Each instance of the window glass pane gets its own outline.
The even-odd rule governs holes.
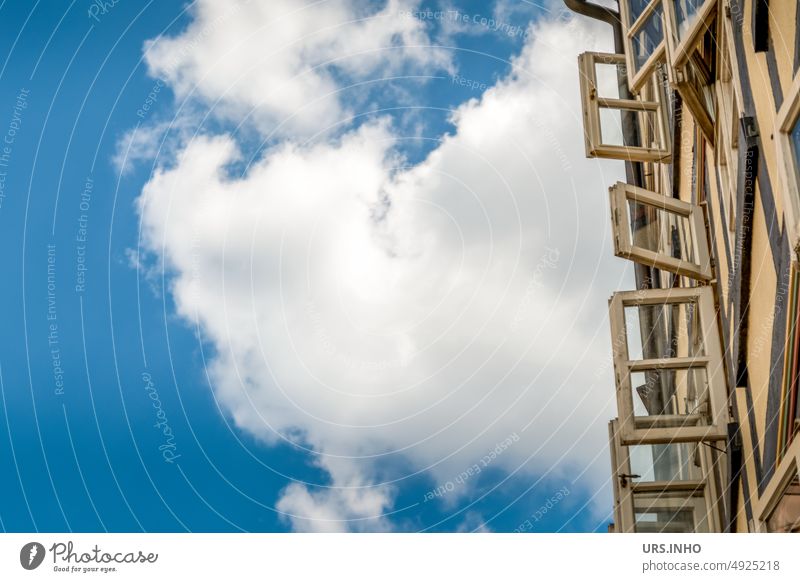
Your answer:
[[[635,428],[641,429],[658,428],[675,428],[693,426],[706,426],[711,424],[706,368],[691,368],[678,370],[656,369],[630,373]]]
[[[671,444],[654,444],[629,446],[629,454],[632,474],[640,476],[634,479],[636,483],[659,481],[665,482],[688,481],[702,481],[702,473],[696,444],[686,443],[673,443]]]
[[[638,19],[652,0],[629,0],[630,14],[630,21],[629,26],[634,24]]]
[[[694,513],[692,508],[687,509],[682,507],[673,507],[656,510],[642,510],[636,511],[636,523],[635,528],[637,533],[694,533]]]
[[[600,60],[595,61],[595,70],[597,85],[597,93],[600,98],[620,99],[619,88],[619,78],[618,73],[621,73],[623,80],[625,77],[624,64],[610,63],[605,63]]]
[[[634,246],[673,258],[682,260],[695,264],[699,264],[699,257],[695,242],[690,219],[658,207],[628,200],[629,226],[631,241]]]
[[[654,111],[639,111],[637,114],[639,126],[639,132],[640,134],[639,141],[643,146],[659,149],[658,118]]]
[[[639,533],[677,533],[708,532],[705,500],[699,496],[692,496],[684,492],[663,492],[659,493],[638,493],[634,497],[635,531]]]
[[[624,316],[629,360],[705,356],[704,346],[697,305],[691,301],[682,303],[628,306],[624,310]]]
[[[599,107],[600,118],[601,144],[610,145],[636,147],[648,147],[659,148],[659,144],[653,141],[653,131],[657,126],[658,120],[656,111],[637,109],[623,109],[604,107]],[[640,128],[635,141],[627,144],[623,143],[622,118],[623,112],[631,111],[638,116]]]
[[[686,37],[689,30],[695,23],[695,18],[699,9],[703,4],[705,0],[674,0],[678,39],[682,40]]]
[[[638,30],[632,35],[632,47],[635,66],[637,73],[662,42],[664,37],[663,29],[662,14],[663,10],[660,3],[645,20]]]
[[[600,117],[601,143],[607,145],[614,145],[621,146],[625,145],[623,141],[622,122],[621,110],[600,107],[599,111]]]
[[[800,482],[795,470],[793,478],[782,494],[780,501],[767,520],[767,528],[769,532],[784,533],[800,533]]]

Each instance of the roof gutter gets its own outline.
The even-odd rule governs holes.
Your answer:
[[[586,0],[563,0],[566,7],[578,14],[597,20],[608,23],[614,30],[614,40],[615,52],[619,54],[624,53],[623,38],[621,22],[620,16],[618,11],[595,4]]]

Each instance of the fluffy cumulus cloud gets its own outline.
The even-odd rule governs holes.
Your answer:
[[[215,104],[216,112],[238,121],[255,124],[263,131],[283,136],[313,135],[327,128],[353,112],[339,96],[342,87],[384,76],[400,75],[411,70],[417,74],[450,66],[447,53],[431,46],[422,21],[409,16],[417,6],[417,0],[389,0],[378,10],[367,0],[326,0],[320,1],[286,0],[217,2],[201,0],[192,4],[192,23],[180,36],[155,39],[145,47],[145,58],[152,74],[166,80],[179,97],[197,96]]]
[[[215,348],[210,370],[213,391],[239,428],[270,444],[287,440],[305,448],[329,479],[317,485],[293,483],[283,490],[276,506],[298,531],[389,530],[396,497],[407,476],[426,474],[432,487],[454,482],[445,504],[470,491],[479,477],[453,479],[472,466],[492,467],[531,483],[544,476],[564,480],[595,497],[593,505],[608,509],[606,423],[614,411],[605,300],[612,290],[624,286],[624,265],[611,256],[606,187],[619,178],[620,166],[584,159],[576,63],[577,51],[606,48],[604,30],[579,20],[545,19],[534,26],[506,78],[451,113],[454,129],[419,164],[409,167],[400,154],[401,139],[389,118],[372,120],[312,141],[304,138],[349,114],[338,98],[311,103],[314,96],[336,92],[338,70],[363,80],[383,73],[383,67],[451,67],[438,52],[381,48],[426,44],[425,31],[415,19],[386,17],[409,6],[393,0],[370,17],[357,2],[325,1],[310,11],[300,1],[198,3],[194,22],[182,36],[154,42],[148,57],[153,74],[165,74],[178,96],[207,100],[222,117],[239,108],[252,109],[251,119],[268,135],[287,118],[292,128],[254,160],[229,134],[195,136],[160,162],[139,199],[144,245],[172,275],[171,292],[179,312]],[[458,520],[477,530],[487,526],[469,510]],[[225,26],[208,25],[232,9]]]

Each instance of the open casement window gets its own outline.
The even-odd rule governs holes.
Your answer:
[[[756,511],[759,521],[759,530],[777,533],[800,533],[800,480],[798,476],[798,467],[800,467],[800,440],[795,440],[778,466],[767,486],[758,501]]]
[[[618,75],[624,66],[624,56],[604,53],[585,53],[579,56],[580,81],[587,157],[592,157],[643,162],[669,162],[671,158],[671,142],[668,121],[662,98],[663,90],[651,82],[646,99],[623,99],[619,92]],[[627,136],[627,143],[623,136]]]
[[[800,73],[795,79],[777,116],[775,136],[779,160],[779,177],[783,186],[776,190],[784,193],[783,205],[784,207],[785,229],[789,236],[790,245],[796,249],[800,240]]]
[[[711,29],[717,9],[717,0],[664,0],[667,40],[670,51],[670,65],[675,68],[684,65],[693,51],[694,45]]]
[[[712,450],[703,443],[676,443],[623,446],[619,438],[619,420],[613,420],[610,424],[615,506],[615,531],[629,533],[682,533],[719,532],[721,521],[718,489],[713,468],[714,458]]]
[[[700,128],[708,141],[713,145],[715,138],[716,101],[714,88],[716,73],[717,36],[714,32],[716,28],[716,18],[709,26],[703,28],[704,33],[690,46],[686,48],[686,54],[680,59],[681,65],[667,67],[667,75],[671,84],[680,94],[692,117]],[[668,48],[668,59],[673,60],[672,50]]]
[[[616,379],[621,444],[660,443],[721,440],[727,437],[727,386],[712,289],[707,287],[644,290],[614,293],[610,302],[610,317]]]
[[[698,206],[624,183],[618,182],[610,191],[615,251],[616,256],[626,258],[645,265],[665,270],[680,275],[706,281],[712,278],[709,254],[702,209]]]
[[[653,70],[657,62],[663,57],[665,50],[665,39],[662,0],[619,0],[624,35],[629,87],[632,93],[637,93]]]

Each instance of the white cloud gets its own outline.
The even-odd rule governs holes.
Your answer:
[[[160,152],[165,149],[167,157],[177,147],[191,138],[195,132],[189,129],[194,120],[189,116],[181,116],[170,120],[139,125],[128,131],[117,141],[115,156],[111,159],[115,169],[123,175],[128,174],[141,162],[146,162],[160,158]]]
[[[198,325],[217,353],[209,369],[215,394],[239,427],[271,444],[286,438],[307,447],[330,477],[329,486],[312,488],[295,482],[284,491],[277,505],[297,530],[390,529],[395,494],[407,473],[426,472],[437,485],[450,481],[474,465],[524,475],[578,479],[577,488],[601,493],[597,504],[608,504],[605,424],[614,412],[605,301],[612,290],[623,287],[624,265],[611,256],[606,188],[620,177],[620,165],[584,160],[576,61],[577,51],[602,47],[601,28],[578,21],[537,24],[508,78],[453,113],[456,133],[446,138],[421,164],[406,170],[397,154],[397,137],[389,120],[380,120],[307,146],[285,139],[236,178],[225,170],[243,159],[231,135],[196,137],[154,174],[139,198],[144,247],[157,255],[174,275],[171,291],[181,317]],[[220,27],[190,50],[183,36],[161,46],[151,64],[178,56],[172,79],[180,94],[192,92],[194,82],[207,99],[256,107],[265,120],[291,115],[307,103],[302,99],[261,99],[276,77],[286,79],[303,66],[304,51],[298,49],[287,65],[266,64],[263,50],[228,65],[230,77],[220,74],[220,49],[276,20],[262,8],[249,7],[238,28]],[[303,11],[280,20],[287,31],[278,46],[326,25],[321,19],[305,24]],[[328,103],[295,128],[301,136],[338,118],[344,106]],[[323,74],[308,83],[315,94],[336,86]],[[208,22],[216,10],[201,3],[198,19]],[[479,477],[470,477],[452,495],[467,493]],[[339,2],[327,22],[347,20]],[[288,14],[296,2],[280,1],[275,11]],[[382,30],[366,46],[390,42]],[[362,62],[360,74],[371,75],[377,65]],[[426,67],[425,58],[412,53],[403,57]],[[497,445],[513,435],[520,437],[497,453]],[[352,50],[336,42],[322,52]]]
[[[179,98],[196,97],[213,105],[215,112],[238,122],[253,123],[263,132],[272,135],[311,135],[327,128],[348,114],[347,99],[352,100],[361,83],[378,77],[402,74],[411,66],[416,73],[450,68],[446,52],[431,49],[422,21],[405,15],[418,5],[418,0],[388,0],[381,10],[375,11],[367,0],[329,0],[321,1],[285,0],[220,2],[212,0],[200,0],[192,4],[192,21],[187,30],[176,37],[161,37],[147,44],[145,56],[151,75],[166,79]]]
[[[478,513],[470,511],[466,513],[463,520],[456,529],[457,532],[462,533],[490,533],[491,529],[487,527],[482,516]]]

